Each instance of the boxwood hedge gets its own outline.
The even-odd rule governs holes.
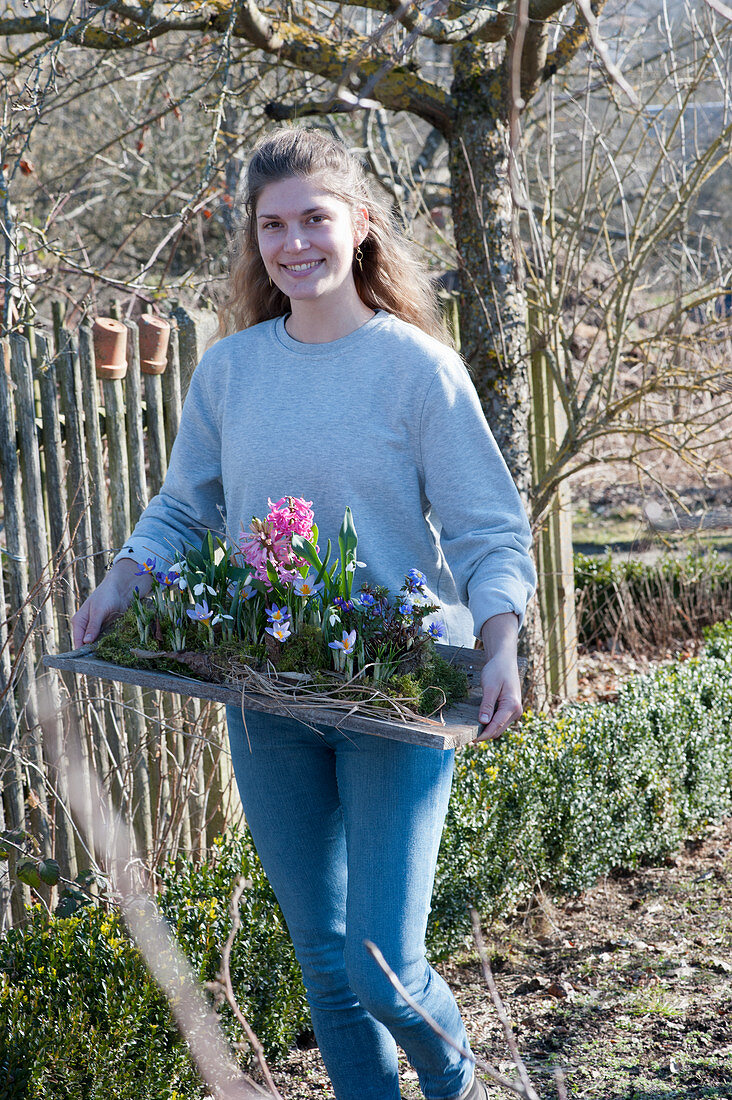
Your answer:
[[[486,915],[510,908],[539,884],[557,892],[577,892],[591,885],[602,873],[664,858],[682,839],[732,809],[732,622],[707,630],[707,644],[700,658],[668,663],[626,683],[616,703],[566,705],[552,716],[530,713],[499,741],[466,747],[457,755],[455,785],[440,853],[429,939],[434,953],[443,956],[457,945],[468,926],[465,908],[472,903]]]

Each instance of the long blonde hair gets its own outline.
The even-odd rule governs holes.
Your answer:
[[[328,191],[350,207],[366,206],[369,216],[369,232],[360,247],[360,265],[354,257],[353,272],[356,289],[362,301],[373,310],[382,309],[416,326],[447,344],[452,344],[442,320],[437,299],[428,270],[414,247],[400,232],[386,204],[374,194],[369,178],[359,160],[340,142],[321,130],[302,128],[282,128],[260,139],[254,149],[247,171],[247,188],[242,230],[232,250],[229,278],[225,296],[218,308],[218,338],[290,312],[290,300],[269,279],[257,243],[256,206],[261,193],[266,184],[292,177],[316,177],[325,184]]]

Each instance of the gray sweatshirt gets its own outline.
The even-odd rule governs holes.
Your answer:
[[[346,506],[350,504],[359,541],[357,558],[366,565],[354,575],[354,593],[364,581],[387,586],[394,597],[412,567],[426,574],[428,594],[440,605],[446,643],[470,646],[486,618],[513,610],[522,620],[527,600],[535,589],[535,571],[529,555],[531,533],[520,499],[483,415],[475,389],[459,355],[413,326],[381,311],[359,329],[336,341],[311,345],[290,338],[282,318],[264,322],[220,340],[204,354],[193,375],[164,485],[148,505],[116,560],[129,556],[138,563],[154,555],[160,569],[211,529],[235,541],[254,515],[264,519],[271,501],[290,495],[312,501],[322,550],[330,537],[337,555],[337,537]]]

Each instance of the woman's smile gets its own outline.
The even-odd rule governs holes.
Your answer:
[[[306,274],[321,266],[325,262],[323,258],[314,260],[304,261],[293,264],[281,263],[280,267],[291,274],[298,275]]]

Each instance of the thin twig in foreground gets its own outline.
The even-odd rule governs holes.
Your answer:
[[[568,1096],[563,1072],[558,1067],[554,1069],[554,1078],[557,1089],[558,1100],[568,1100]]]
[[[264,1078],[275,1100],[283,1100],[277,1089],[266,1061],[262,1044],[241,1011],[234,993],[230,969],[230,959],[234,941],[241,926],[239,904],[244,890],[251,886],[251,881],[243,876],[238,876],[230,900],[231,928],[222,949],[221,964],[216,980],[204,984],[214,993],[221,991],[245,1033],[248,1041],[255,1054]]]
[[[369,940],[364,940],[364,945],[370,954],[392,985],[405,1001],[431,1028],[438,1035],[463,1057],[472,1062],[499,1085],[525,1100],[538,1100],[535,1093],[527,1093],[523,1085],[512,1081],[505,1077],[493,1066],[469,1050],[454,1041],[437,1023],[411,996],[404,987],[395,973],[389,966],[379,948]]]
[[[475,908],[471,906],[470,911],[474,943],[480,959],[483,974],[505,1035],[507,1045],[525,1091],[527,1100],[540,1100],[529,1077],[525,1064],[519,1052],[513,1028],[497,988],[488,957],[482,935],[479,916]]]
[[[248,1078],[237,1065],[217,1017],[205,1000],[199,983],[151,895],[143,887],[134,871],[136,846],[131,828],[116,814],[111,822],[103,821],[98,810],[94,814],[94,838],[103,850],[98,851],[99,863],[105,866],[108,879],[128,928],[151,974],[166,997],[178,1027],[189,1047],[192,1058],[202,1079],[216,1100],[253,1100],[272,1095]],[[81,762],[70,751],[69,798],[71,807],[77,814],[84,803]],[[103,804],[103,791],[94,772],[89,775],[94,804],[98,807]],[[282,1100],[280,1094],[274,1091],[275,1100]]]

